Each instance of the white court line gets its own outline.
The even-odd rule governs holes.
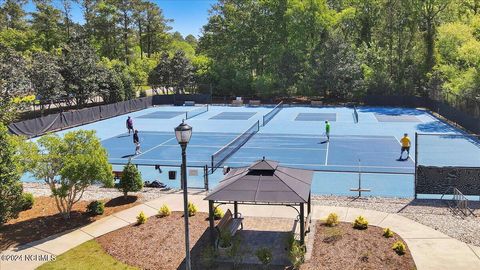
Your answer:
[[[311,166],[332,167],[338,167],[353,168],[358,169],[357,166],[345,165],[327,165],[327,166],[319,164],[303,164],[291,163],[280,163],[283,165],[302,165]],[[394,169],[411,169],[411,167],[396,167],[376,166],[362,166],[362,168],[373,168]],[[177,162],[180,160],[169,160],[163,159],[159,160],[153,159],[137,159],[140,160],[150,161],[167,162]],[[224,163],[233,164],[240,164],[244,165],[252,163],[250,162],[226,162]],[[202,161],[194,161],[197,162],[212,162],[210,161],[206,161],[200,160]],[[384,173],[388,175],[388,172]]]
[[[162,162],[180,162],[181,164],[181,160],[180,159],[176,160],[162,159],[134,159],[137,161],[153,161],[161,163]],[[197,161],[193,161],[196,163],[203,162],[205,162],[205,164],[211,163],[211,160],[207,161],[201,160]],[[188,166],[188,159],[187,161],[187,168]],[[165,165],[163,166],[167,166],[169,165]]]
[[[218,148],[223,147],[223,145],[219,146],[215,145],[211,146],[207,145],[188,145],[188,148],[194,147],[197,148]],[[178,144],[174,144],[176,145],[164,145],[164,147],[178,147]]]
[[[331,164],[326,166],[321,164],[316,163],[318,164],[292,163],[287,163],[281,162],[281,165],[297,165],[302,166],[300,165],[308,166],[312,166],[331,167],[338,167],[355,168],[358,172],[358,166],[348,165],[335,165]],[[369,166],[363,165],[360,167],[365,168],[374,168],[393,169],[413,169],[413,167],[401,167],[381,166]],[[225,163],[232,164],[248,164],[252,162],[236,162],[228,161]]]
[[[307,147],[271,147],[258,147],[246,146],[248,147],[243,146],[240,148],[245,149],[272,149],[279,150],[277,149],[286,150],[301,150],[318,151],[324,151],[327,149],[314,149]]]
[[[196,136],[205,137],[203,136],[212,137],[233,137],[238,136],[239,133],[240,135],[240,132],[236,133],[227,133],[221,134],[223,133],[203,132],[200,132],[196,133]],[[141,134],[145,134],[159,136],[174,136],[174,132],[162,131],[155,131],[139,130],[140,135]],[[129,132],[127,132],[119,134],[120,135],[128,133]]]
[[[282,165],[302,166],[311,166],[332,167],[338,167],[351,168],[358,169],[358,167],[357,166],[347,165],[326,165],[316,164],[294,163],[282,163]],[[380,166],[363,166],[362,164],[362,168],[372,168],[393,169],[412,169],[412,167],[402,167]],[[179,162],[179,160],[159,159],[135,159],[138,161],[155,161],[160,163],[163,162]],[[225,163],[232,164],[240,164],[243,166],[247,166],[245,165],[252,163],[250,162],[239,162],[229,161]],[[195,163],[202,162],[208,163],[212,161],[207,161],[202,160],[198,161],[194,161],[197,162]],[[124,161],[123,159],[116,158],[114,158],[119,160]],[[390,174],[386,171],[385,174]],[[378,172],[383,174],[384,172]],[[164,165],[167,166],[169,165]]]
[[[325,162],[325,166],[329,165],[328,164],[328,160],[329,148],[329,142],[327,141],[326,155]]]
[[[133,158],[132,156],[132,160],[137,158],[135,157],[137,157],[141,156],[165,144],[174,139],[176,139],[176,137],[174,137],[170,139],[165,141],[162,143],[154,147],[147,150],[148,151],[143,152],[138,155],[135,155]]]
[[[321,133],[323,134],[307,134],[303,135],[299,134],[292,135],[288,134],[268,133],[258,133],[257,132],[256,137],[268,137],[266,138],[261,138],[263,139],[267,139],[271,140],[272,136],[274,138],[308,138],[317,139],[319,135],[320,136],[325,136],[325,132]],[[385,136],[365,135],[332,135],[329,137],[334,138],[343,139],[366,140],[390,140],[392,136]]]

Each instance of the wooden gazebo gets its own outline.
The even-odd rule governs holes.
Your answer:
[[[214,221],[214,204],[234,204],[234,217],[238,217],[238,204],[261,205],[282,205],[294,207],[299,212],[300,237],[300,241],[303,245],[305,238],[305,224],[306,218],[304,206],[307,204],[307,215],[309,218],[311,211],[311,185],[314,171],[279,166],[279,162],[267,160],[265,158],[247,167],[236,168],[230,170],[216,188],[209,192],[205,199],[209,201],[209,213],[211,236],[215,238]]]

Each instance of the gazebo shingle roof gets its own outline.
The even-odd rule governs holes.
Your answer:
[[[209,193],[205,200],[249,202],[258,203],[308,203],[313,175],[313,171],[279,166],[279,162],[266,160],[261,160],[256,162],[249,167],[244,167],[232,169],[219,184],[218,186]]]

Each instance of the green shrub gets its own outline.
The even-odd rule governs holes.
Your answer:
[[[392,248],[398,255],[402,255],[405,254],[406,251],[406,247],[405,245],[402,241],[398,241],[393,244]]]
[[[244,259],[250,252],[246,246],[241,244],[241,239],[238,237],[234,237],[233,239],[232,237],[232,242],[231,246],[227,251],[227,255],[230,259],[233,265],[233,269],[238,269],[238,267],[242,264]]]
[[[214,219],[217,220],[221,219],[222,218],[224,214],[222,210],[218,207],[216,207],[214,211]]]
[[[296,240],[295,237],[294,233],[290,232],[285,239],[286,249],[289,250],[290,250]]]
[[[129,161],[125,166],[121,177],[120,180],[118,187],[119,190],[124,193],[124,197],[126,198],[128,194],[128,192],[136,192],[140,191],[143,187],[143,183],[140,172],[138,170],[136,166]]]
[[[394,234],[393,231],[390,230],[390,228],[385,228],[383,231],[383,235],[385,238],[389,238],[393,237]]]
[[[195,215],[197,212],[197,208],[193,203],[189,202],[188,205],[188,215],[191,216],[195,216]]]
[[[294,240],[288,252],[288,257],[293,267],[293,269],[299,269],[302,264],[304,263],[306,250],[304,246],[300,244],[300,242],[296,240]]]
[[[218,256],[218,254],[214,248],[210,245],[209,245],[202,251],[201,256],[201,261],[203,265],[204,269],[212,269],[214,268],[216,264],[216,260]]]
[[[268,248],[265,247],[258,249],[255,254],[256,256],[263,265],[265,266],[269,265],[272,261],[272,251]]]
[[[166,204],[163,204],[161,208],[159,209],[158,214],[161,217],[165,217],[170,215],[171,213],[170,209],[169,208]]]
[[[146,90],[142,89],[141,91],[140,89],[139,97],[147,97],[147,93]]]
[[[358,216],[355,220],[353,224],[353,227],[356,229],[363,230],[368,228],[368,221],[362,216]]]
[[[22,210],[24,210],[24,211],[32,208],[34,204],[35,200],[32,193],[23,193],[22,196]]]
[[[137,217],[137,224],[144,224],[147,220],[147,218],[143,211],[141,211]]]
[[[334,226],[338,225],[339,221],[338,215],[335,213],[330,213],[327,218],[325,224],[330,227],[334,227]]]
[[[97,201],[93,201],[87,205],[87,212],[92,215],[101,215],[104,213],[104,209],[105,207],[104,202],[95,200]]]
[[[226,248],[231,246],[232,244],[232,237],[231,233],[227,230],[223,230],[220,232],[219,239],[219,246],[222,248]]]

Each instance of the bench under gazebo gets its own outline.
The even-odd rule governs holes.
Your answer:
[[[216,188],[209,192],[205,199],[209,201],[209,214],[211,238],[213,243],[216,237],[214,221],[214,211],[215,204],[233,204],[234,208],[233,215],[229,210],[217,226],[221,226],[229,230],[233,235],[242,225],[242,218],[238,210],[238,205],[280,205],[292,207],[296,209],[298,213],[298,217],[297,222],[300,226],[300,241],[303,245],[305,241],[306,227],[311,223],[311,185],[314,171],[279,166],[278,162],[264,159],[254,162],[250,167],[233,168],[228,172]],[[307,204],[307,215],[305,215],[305,204]]]

